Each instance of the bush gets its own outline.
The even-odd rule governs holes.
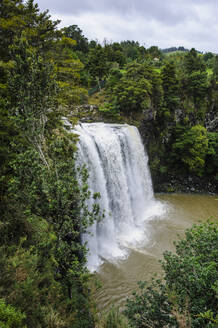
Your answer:
[[[24,318],[26,317],[24,313],[23,315],[21,312],[10,305],[7,305],[3,299],[0,299],[0,327],[3,328],[25,328],[22,323]]]
[[[99,328],[126,328],[130,327],[128,326],[126,318],[120,313],[119,309],[116,309],[113,305],[110,310],[101,320]]]
[[[164,282],[154,278],[150,284],[144,283],[139,283],[140,292],[133,294],[133,298],[127,300],[125,313],[129,320],[132,327],[154,327],[158,328],[165,327],[200,327],[198,328],[214,327],[213,318],[216,318],[217,302],[218,280],[217,260],[218,252],[217,248],[218,242],[218,225],[214,223],[208,222],[198,226],[194,225],[191,229],[186,231],[185,238],[175,244],[176,250],[176,254],[169,252],[165,252],[162,267],[164,271]],[[212,313],[214,316],[207,316],[206,313]]]

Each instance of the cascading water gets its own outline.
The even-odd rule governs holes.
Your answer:
[[[145,221],[155,215],[160,215],[162,211],[162,205],[154,199],[150,174],[147,163],[148,159],[141,141],[139,133],[136,127],[127,125],[96,123],[76,125],[74,131],[79,135],[78,150],[78,164],[82,166],[85,164],[89,173],[89,177],[88,184],[92,192],[100,192],[101,197],[100,202],[101,208],[105,210],[105,218],[100,222],[94,224],[90,229],[91,234],[88,234],[83,237],[87,242],[89,250],[88,261],[88,267],[92,272],[98,269],[104,260],[111,261],[126,258],[130,248],[134,248],[146,241]]]

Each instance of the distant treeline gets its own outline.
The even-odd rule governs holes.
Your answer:
[[[184,46],[180,46],[178,47],[173,47],[162,49],[160,50],[164,53],[168,53],[177,51],[181,51],[185,52],[189,51],[189,49],[182,47]]]

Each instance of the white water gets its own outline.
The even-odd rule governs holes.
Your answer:
[[[163,205],[154,199],[150,174],[148,166],[148,159],[141,141],[139,133],[136,127],[127,125],[96,123],[77,125],[74,131],[79,135],[78,150],[78,164],[81,166],[85,164],[89,173],[89,177],[88,184],[92,192],[100,192],[101,196],[100,203],[101,208],[105,210],[105,218],[100,222],[93,225],[90,229],[91,234],[84,235],[84,242],[87,241],[89,250],[88,261],[88,267],[91,272],[96,271],[104,261],[115,261],[128,257],[129,249],[141,247],[148,240],[148,234],[145,223],[153,217],[161,215],[163,211]]]

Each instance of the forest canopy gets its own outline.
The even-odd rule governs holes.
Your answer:
[[[183,181],[191,177],[217,193],[218,169],[218,144],[217,121],[218,97],[218,55],[211,53],[200,53],[194,49],[188,50],[181,47],[162,52],[156,45],[146,48],[135,41],[109,42],[102,44],[94,40],[88,40],[81,29],[75,24],[62,28],[58,27],[59,21],[53,21],[48,11],[41,12],[34,0],[2,0],[0,4],[0,203],[0,327],[74,327],[95,328],[94,307],[90,292],[90,274],[86,267],[87,248],[82,242],[82,235],[94,221],[103,218],[98,203],[98,195],[92,195],[87,184],[88,173],[85,168],[78,168],[76,161],[77,143],[78,137],[65,129],[62,118],[67,117],[73,126],[81,116],[89,121],[100,119],[104,121],[135,124],[140,127],[143,139],[148,149],[151,171],[155,186],[159,186],[178,175]],[[179,255],[165,253],[166,285],[158,284],[159,292],[152,300],[155,309],[158,298],[167,302],[167,320],[172,321],[168,314],[172,307],[166,288],[173,286],[177,299],[177,306],[182,307],[188,298],[192,322],[205,322],[209,318],[214,321],[214,305],[208,306],[215,290],[214,257],[207,262],[203,252],[198,253],[205,266],[205,272],[200,271],[197,288],[193,283],[192,275],[181,276],[181,285],[185,281],[205,295],[196,310],[196,299],[187,294],[187,287],[180,296],[180,286],[174,284],[177,272],[186,268],[186,259],[198,271],[198,266],[188,248],[193,236],[199,237],[193,246],[198,248],[201,237],[208,231],[208,237],[215,227],[209,225],[193,229],[187,236],[187,241],[177,244]],[[133,324],[135,319],[133,311],[135,301],[129,301],[127,315]],[[82,107],[96,105],[97,113],[90,112],[83,114]],[[87,207],[87,199],[94,197],[95,201],[92,209]],[[168,266],[171,262],[175,269],[174,276],[169,273]],[[205,250],[211,251],[209,242],[205,241]],[[208,294],[201,288],[206,283]]]

